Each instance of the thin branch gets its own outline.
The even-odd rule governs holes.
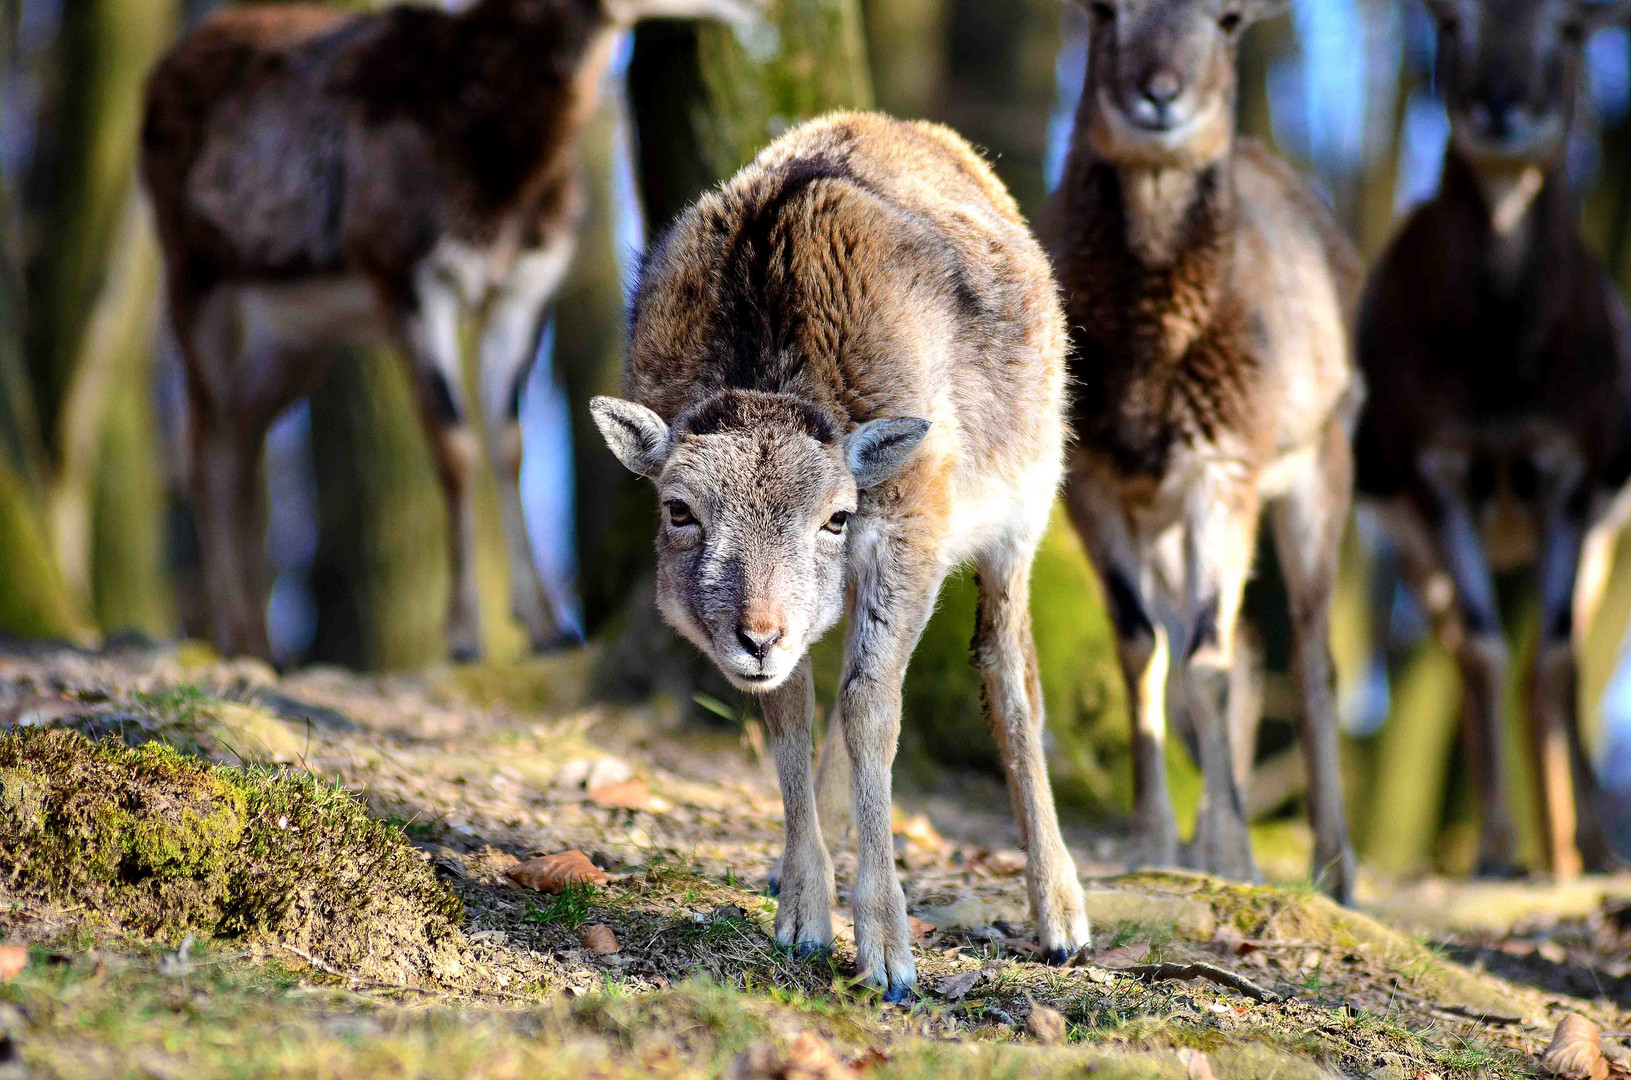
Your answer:
[[[1236,991],[1253,1000],[1262,1003],[1277,1003],[1282,1000],[1281,996],[1259,986],[1246,978],[1205,962],[1183,964],[1169,963],[1131,966],[1119,970],[1125,973],[1150,981],[1163,980],[1189,980],[1201,978]]]

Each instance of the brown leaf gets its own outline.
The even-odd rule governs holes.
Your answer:
[[[935,932],[939,928],[934,924],[913,916],[908,916],[910,935],[913,939],[921,939]]]
[[[1046,1045],[1061,1045],[1066,1039],[1067,1025],[1065,1017],[1058,1011],[1045,1005],[1037,1004],[1032,1007],[1026,1022],[1027,1031],[1038,1041]]]
[[[784,1047],[768,1042],[751,1047],[738,1056],[731,1071],[732,1080],[846,1080],[854,1073],[837,1060],[829,1046],[817,1036],[807,1031],[799,1031],[792,1036]]]
[[[1198,1051],[1192,1051],[1187,1062],[1187,1074],[1188,1080],[1216,1080],[1216,1076],[1211,1067],[1208,1058],[1202,1053]]]
[[[1013,876],[1024,872],[1026,865],[1026,858],[1023,853],[1011,850],[999,850],[986,853],[980,861],[983,866],[996,876]]]
[[[505,871],[508,877],[521,886],[548,893],[561,893],[568,885],[581,883],[604,884],[609,880],[604,871],[594,865],[582,851],[574,849],[528,860]]]
[[[1602,1052],[1599,1031],[1593,1023],[1580,1015],[1571,1013],[1564,1016],[1558,1024],[1551,1043],[1541,1055],[1540,1066],[1545,1074],[1561,1080],[1605,1080],[1608,1075],[1608,1063]]]
[[[10,982],[18,976],[27,967],[29,956],[26,946],[20,945],[0,945],[0,983]]]
[[[657,814],[667,813],[673,806],[666,800],[652,793],[644,782],[632,779],[623,782],[590,788],[588,794],[590,801],[602,807],[627,809]]]
[[[942,978],[936,990],[945,1001],[954,1002],[962,999],[980,982],[984,974],[983,970],[977,969]]]
[[[908,818],[896,808],[893,813],[892,832],[907,839],[911,843],[929,852],[942,852],[949,847],[948,843],[938,832],[925,813],[919,813]]]
[[[1117,969],[1131,967],[1140,963],[1148,956],[1150,946],[1146,943],[1131,943],[1102,952],[1095,957],[1092,962],[1106,968]]]
[[[612,929],[604,924],[595,923],[586,927],[581,936],[582,943],[591,953],[600,955],[620,952],[620,947]]]

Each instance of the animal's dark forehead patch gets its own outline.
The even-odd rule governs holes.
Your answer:
[[[677,431],[700,436],[736,431],[791,430],[808,435],[823,444],[830,444],[837,438],[837,431],[831,420],[812,404],[793,396],[729,389],[714,394],[683,414],[676,423]]]

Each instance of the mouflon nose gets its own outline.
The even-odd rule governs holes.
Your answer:
[[[768,651],[782,637],[782,631],[778,628],[769,628],[762,626],[751,627],[745,623],[737,627],[736,634],[739,643],[758,660],[762,663]]]
[[[1164,109],[1176,99],[1182,90],[1181,82],[1177,74],[1169,69],[1161,68],[1150,73],[1142,83],[1141,92],[1144,98],[1159,108]]]

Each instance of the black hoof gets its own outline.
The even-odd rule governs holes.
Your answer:
[[[1059,967],[1067,964],[1072,954],[1071,952],[1061,947],[1048,950],[1043,957],[1044,963],[1048,966]]]
[[[915,1000],[917,996],[915,985],[910,983],[891,984],[884,992],[883,997],[884,1003],[899,1004]]]
[[[795,955],[802,959],[811,959],[824,956],[830,953],[831,949],[830,944],[815,942],[797,942],[793,948]]]
[[[766,889],[766,895],[773,898],[778,897],[781,889],[781,883],[779,877],[773,875],[768,878]]]
[[[458,664],[466,664],[478,662],[481,656],[479,647],[473,646],[457,646],[449,649],[449,661]]]

